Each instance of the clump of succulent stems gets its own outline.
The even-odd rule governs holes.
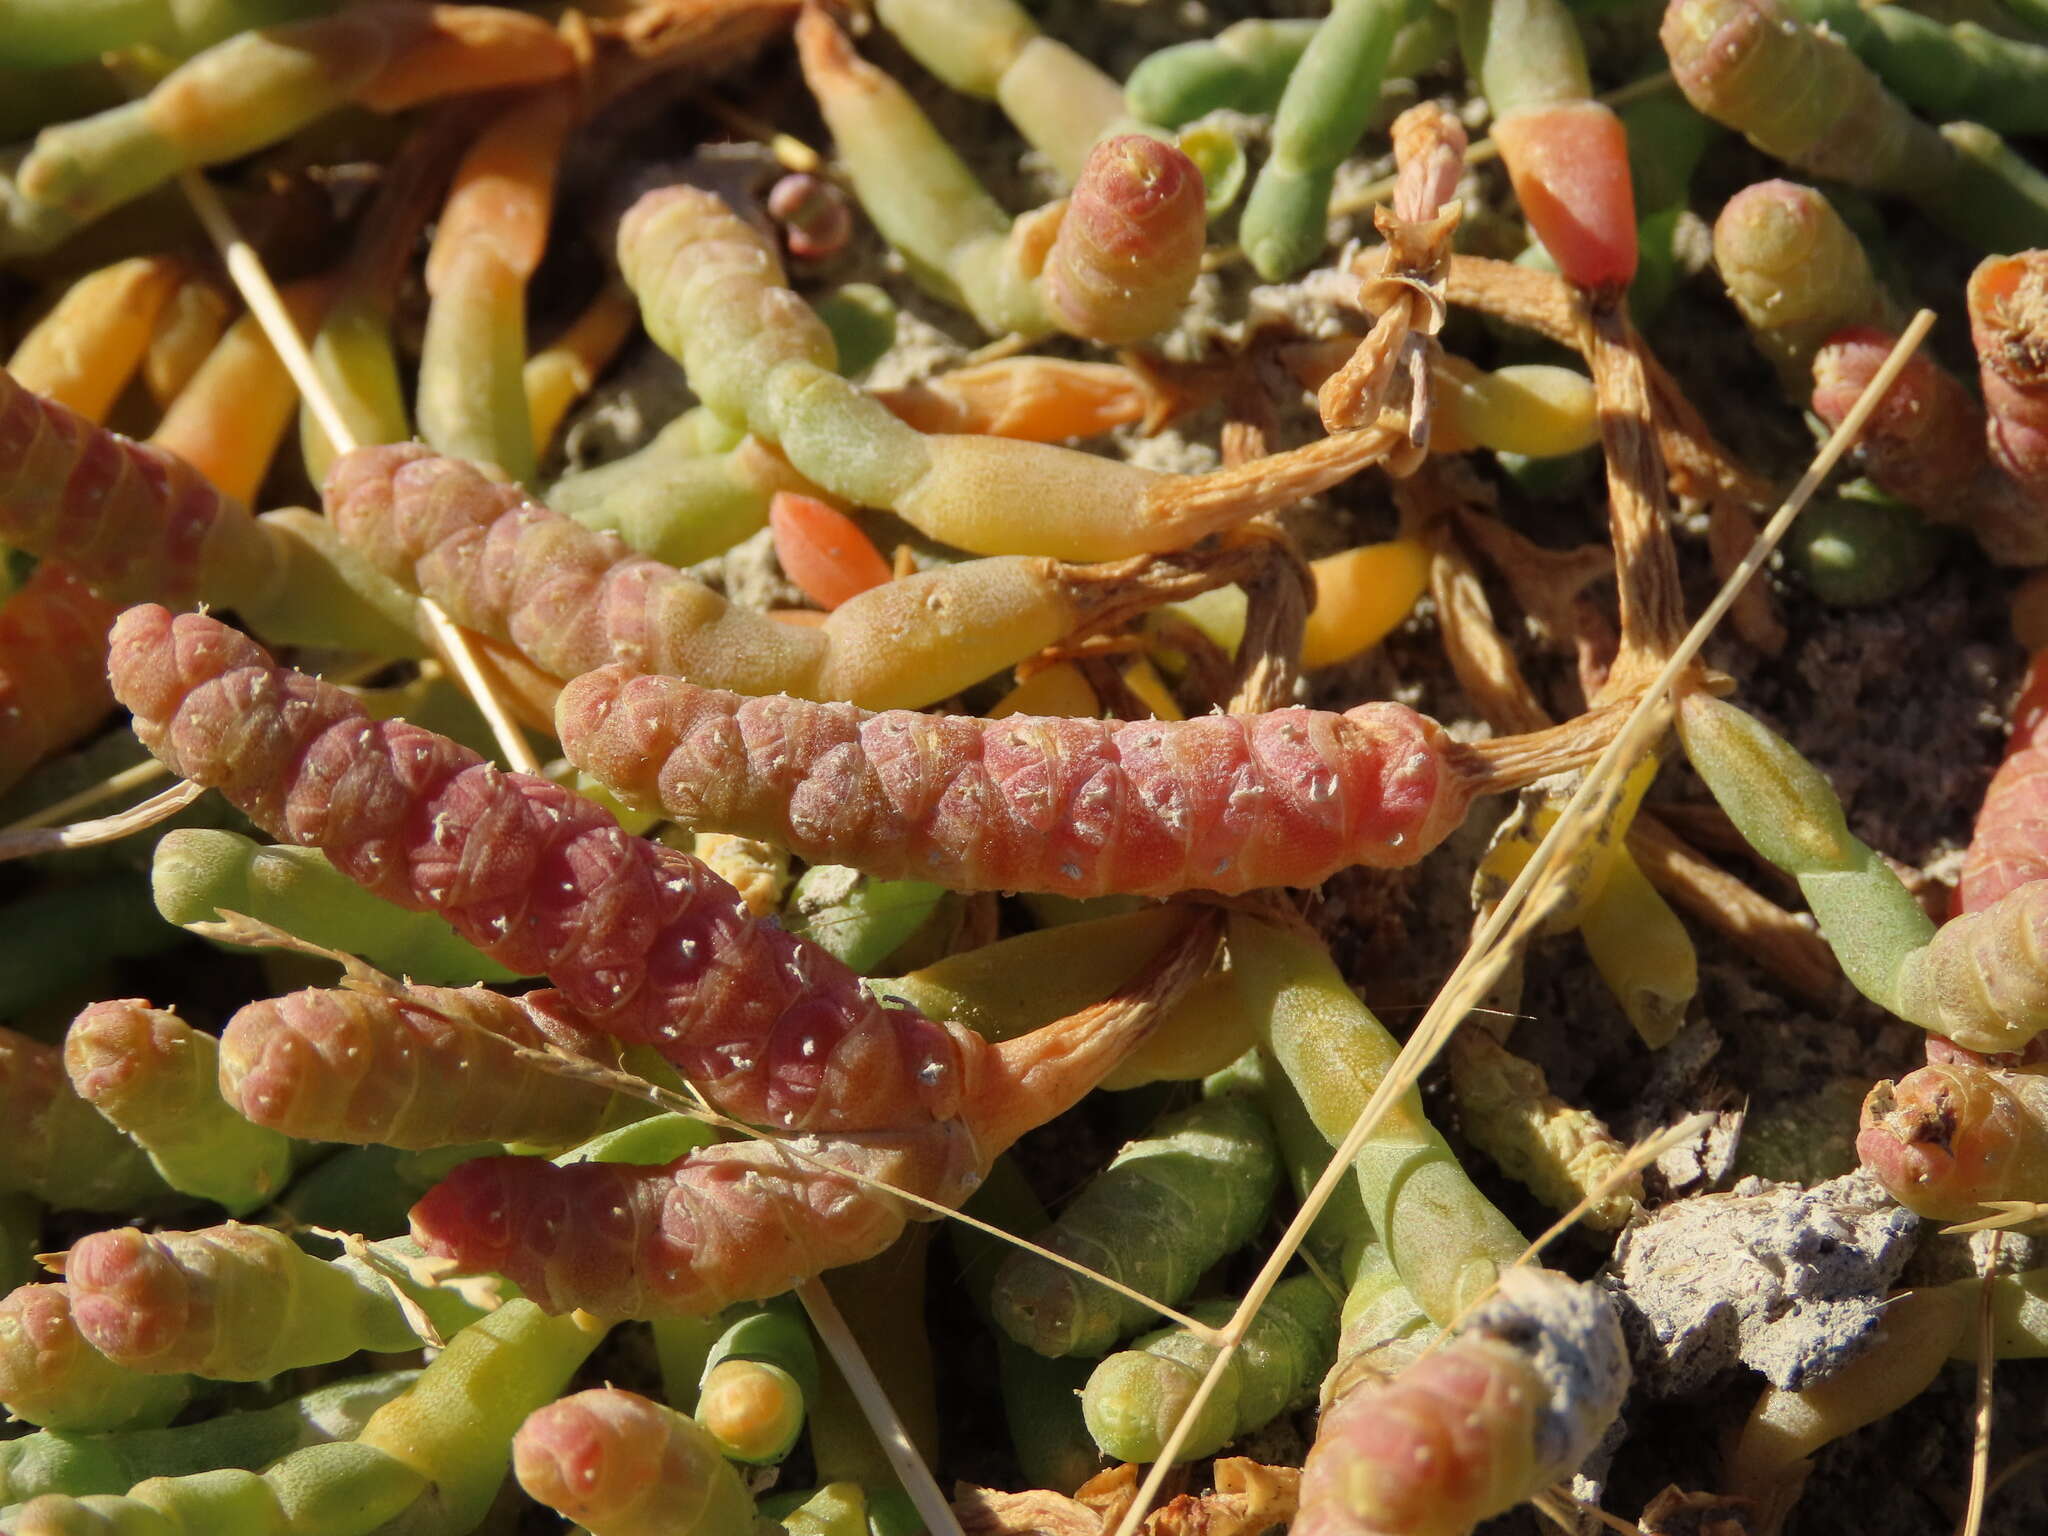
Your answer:
[[[1740,836],[1795,880],[1851,982],[1931,1035],[1930,1065],[1870,1092],[1858,1152],[1900,1202],[1931,1219],[2000,1224],[2040,1211],[2048,1106],[2020,1053],[2048,1020],[2033,940],[2048,887],[2030,816],[2042,752],[2027,705],[1969,851],[1958,915],[1937,928],[1794,749],[1689,668],[1667,490],[1712,503],[1722,564],[1764,482],[1720,447],[1643,341],[1710,116],[1806,173],[1897,195],[1990,250],[1967,290],[1983,402],[1929,361],[1899,372],[1859,453],[1870,478],[2017,565],[2048,558],[2043,182],[1997,135],[2035,131],[2041,49],[1895,9],[1797,0],[1673,0],[1663,32],[1684,95],[1616,112],[1597,99],[1576,20],[1557,0],[1339,0],[1315,23],[1251,21],[1146,60],[1123,86],[1005,0],[881,0],[876,17],[946,87],[995,101],[1068,192],[1015,216],[819,4],[654,0],[559,25],[489,6],[249,3],[200,12],[0,0],[0,70],[66,70],[84,115],[5,105],[41,132],[0,178],[0,256],[59,278],[0,386],[0,791],[122,709],[166,769],[221,793],[247,823],[164,832],[149,857],[36,898],[77,930],[107,887],[233,953],[268,951],[280,994],[214,1012],[62,993],[61,1048],[30,1002],[0,1040],[0,1096],[17,1144],[0,1174],[0,1406],[40,1429],[0,1445],[0,1530],[299,1536],[478,1529],[507,1480],[596,1535],[871,1531],[950,1517],[917,1463],[936,1433],[923,1224],[960,1209],[1037,1247],[958,1229],[967,1291],[989,1330],[1018,1463],[1054,1498],[1113,1458],[1157,1463],[1127,1531],[1166,1474],[1292,1413],[1317,1415],[1294,1530],[1450,1536],[1565,1479],[1615,1420],[1629,1364],[1606,1296],[1543,1268],[1428,1115],[1414,1073],[1446,1036],[1434,1009],[1404,1049],[1279,889],[1423,861],[1491,795],[1643,747],[1653,698]],[[1558,276],[1454,254],[1466,125],[1437,102],[1393,118],[1394,201],[1340,275],[1349,333],[1170,364],[1249,141],[1218,108],[1273,116],[1236,240],[1269,281],[1325,263],[1338,170],[1374,133],[1386,79],[1438,63],[1455,34],[1521,213]],[[782,171],[723,197],[693,167],[618,220],[615,261],[535,347],[529,291],[575,223],[554,200],[591,115],[651,74],[718,70],[790,26],[837,163],[778,135]],[[1480,944],[1512,921],[1560,826],[1579,851],[1543,874],[1546,930],[1574,928],[1649,1049],[1674,1037],[1698,985],[1691,939],[1662,895],[1689,851],[1645,811],[1646,766],[1586,825],[1573,790],[1536,790],[1482,867]],[[1720,276],[1786,388],[1831,425],[1862,408],[1901,319],[1854,234],[1818,191],[1777,180],[1741,192],[1714,225]],[[402,138],[344,235],[246,314],[191,255],[95,248],[186,175],[359,127],[398,114]],[[1612,1228],[1639,1209],[1641,1161],[1482,1024],[1447,1047],[1465,1141],[1552,1204]],[[1975,1290],[1935,1285],[1894,1301],[1871,1355],[1807,1395],[1767,1394],[1731,1452],[1730,1482],[1783,1512],[1808,1454],[1977,1348]],[[1614,549],[1554,559],[1453,501],[1452,453],[1562,457],[1601,443]],[[1353,659],[1400,625],[1428,589],[1458,677],[1500,734],[1473,746],[1405,704],[1298,705],[1296,673]],[[993,355],[931,378],[869,386],[898,318],[887,294],[836,278],[866,219],[921,286],[1015,350],[1058,332],[1069,355]],[[613,463],[558,473],[551,443],[638,321],[698,400]],[[1003,1151],[1098,1088],[1181,1096],[1049,1214]],[[1577,628],[1587,709],[1557,725],[1520,677],[1456,548],[1481,538],[1538,627]],[[1364,472],[1398,483],[1399,530],[1307,563],[1273,517]],[[1164,472],[1071,445],[1211,408],[1227,417],[1220,469]],[[1444,350],[1451,301],[1565,341],[1590,367],[1480,366]],[[524,760],[504,707],[567,754],[548,775],[508,772],[444,732],[487,739],[446,672],[488,704],[509,762]],[[1994,1283],[1992,1354],[2041,1353],[2040,1271]],[[808,607],[765,614],[734,595],[755,535]],[[293,417],[322,511],[262,511]],[[1264,388],[1284,372],[1316,393],[1322,431],[1284,448]],[[336,1361],[426,1346],[423,1369],[325,1380]],[[635,1320],[616,1346],[667,1401],[609,1386],[608,1327]],[[762,1491],[805,1441],[818,1488]],[[1592,573],[1615,579],[1619,628],[1581,597]]]

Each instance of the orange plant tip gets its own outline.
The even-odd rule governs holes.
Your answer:
[[[1624,123],[1611,109],[1595,101],[1575,101],[1511,112],[1496,123],[1492,132],[1527,220],[1568,281],[1593,293],[1620,292],[1633,279],[1638,259],[1637,229]]]
[[[823,609],[832,610],[859,594],[892,579],[890,566],[855,521],[816,498],[787,491],[776,493],[770,503],[769,520],[778,559],[790,580]]]

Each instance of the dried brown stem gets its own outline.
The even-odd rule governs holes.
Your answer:
[[[1717,440],[1669,372],[1637,337],[1632,339],[1646,385],[1651,421],[1672,492],[1710,504],[1709,545],[1717,574],[1725,580],[1749,546],[1753,509],[1774,505],[1776,496],[1771,483],[1746,467]],[[1561,277],[1479,257],[1453,256],[1445,290],[1452,303],[1467,306],[1531,330],[1591,358],[1589,318],[1578,295]],[[1786,636],[1766,587],[1753,580],[1737,600],[1730,616],[1745,641],[1770,655],[1781,649]]]
[[[1456,532],[1486,557],[1507,585],[1541,639],[1561,653],[1571,654],[1579,624],[1579,603],[1585,588],[1614,574],[1612,552],[1597,543],[1559,551],[1543,547],[1524,537],[1498,518],[1471,507],[1459,509]]]
[[[1447,752],[1472,796],[1514,791],[1553,774],[1590,765],[1617,735],[1636,699],[1626,697],[1583,713],[1568,722],[1480,743],[1456,745]]]
[[[1247,594],[1247,618],[1238,656],[1237,683],[1226,707],[1230,713],[1259,713],[1293,704],[1303,634],[1314,591],[1314,577],[1291,540],[1282,535],[1269,543],[1256,571],[1243,584]]]
[[[1606,697],[1623,697],[1641,688],[1674,652],[1688,627],[1674,548],[1671,539],[1667,474],[1659,452],[1640,350],[1625,313],[1618,309],[1597,314],[1588,332],[1590,344],[1587,354],[1599,403],[1610,500],[1609,510],[1621,614],[1620,650],[1604,691]]]
[[[592,107],[613,100],[655,76],[668,76],[677,85],[700,83],[735,67],[773,37],[792,25],[800,7],[798,0],[654,0],[645,4],[594,8],[598,14],[587,24],[588,54],[586,89]]]
[[[1233,583],[1255,580],[1267,560],[1274,533],[1256,527],[1210,539],[1167,554],[1137,556],[1121,561],[1086,564],[1057,563],[1056,583],[1077,617],[1064,645],[1069,648],[1087,637],[1111,633],[1151,609]]]
[[[1490,726],[1502,733],[1532,733],[1553,725],[1496,624],[1481,582],[1442,509],[1450,500],[1437,467],[1431,466],[1396,489],[1404,515],[1419,523],[1432,549],[1431,589],[1445,650],[1462,689]]]

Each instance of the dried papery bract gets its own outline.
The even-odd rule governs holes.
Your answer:
[[[1102,141],[1090,154],[1045,260],[1044,281],[1048,309],[1068,333],[1112,346],[1133,344],[1170,325],[1185,303],[1199,271],[1206,233],[1202,175],[1180,150],[1147,135],[1126,135]]]
[[[298,1138],[419,1149],[495,1141],[567,1148],[634,1114],[634,1103],[597,1084],[537,1067],[519,1053],[557,1047],[611,1066],[617,1059],[616,1042],[528,1003],[475,988],[457,990],[394,984],[387,990],[308,991],[250,1004],[234,1015],[221,1039],[221,1091],[248,1119]]]
[[[2048,1078],[2025,1070],[1989,1069],[1958,1060],[1929,1064],[1896,1083],[1880,1082],[1865,1102],[1857,1149],[1865,1167],[1875,1172],[1898,1201],[1922,1216],[1948,1221],[1973,1220],[1995,1201],[2038,1198],[2048,1186]]]
[[[633,1393],[610,1387],[583,1391],[530,1414],[513,1439],[513,1468],[521,1486],[536,1499],[598,1536],[726,1536],[750,1528],[754,1502],[710,1435],[692,1419]]]
[[[1434,723],[1396,704],[1366,704],[1344,715],[1296,709],[1168,723],[1011,716],[999,721],[885,712],[723,693],[618,667],[587,674],[562,695],[558,729],[571,760],[631,802],[656,807],[687,824],[763,838],[815,862],[850,865],[882,878],[919,877],[962,889],[1037,890],[1080,896],[1313,885],[1345,865],[1404,866],[1426,855],[1462,818],[1471,790],[1456,750]]]
[[[1390,473],[1408,473],[1431,442],[1432,366],[1443,354],[1433,342],[1446,314],[1441,286],[1461,208],[1445,206],[1462,170],[1467,139],[1462,124],[1440,105],[1429,103],[1406,110],[1392,126],[1399,175],[1393,211],[1375,210],[1375,223],[1387,240],[1376,272],[1364,260],[1353,266],[1361,278],[1357,304],[1378,316],[1370,333],[1318,389],[1317,405],[1327,431],[1365,426],[1385,408],[1406,409],[1408,445],[1389,464]]]
[[[1463,1536],[1477,1521],[1518,1504],[1574,1469],[1595,1446],[1619,1408],[1631,1377],[1620,1325],[1603,1293],[1550,1271],[1519,1269],[1504,1273],[1499,1293],[1479,1309],[1449,1345],[1425,1357],[1388,1382],[1358,1386],[1327,1406],[1303,1476],[1300,1513],[1292,1528],[1302,1536]]]

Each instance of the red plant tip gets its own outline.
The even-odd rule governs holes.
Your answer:
[[[595,1528],[612,1521],[655,1488],[669,1436],[659,1406],[635,1394],[610,1387],[584,1391],[541,1408],[529,1416],[512,1440],[515,1477],[528,1494],[570,1519]]]
[[[2023,482],[2048,481],[2048,251],[2027,251],[2015,256],[1987,258],[1973,273],[1966,291],[1972,336],[1979,358],[1981,381],[1989,418],[1987,441],[1994,458],[2008,474]]]
[[[121,1364],[143,1370],[187,1335],[192,1299],[188,1277],[167,1249],[134,1227],[92,1233],[73,1245],[64,1269],[72,1297],[72,1312],[81,1335],[101,1354]]]
[[[1495,1362],[1447,1351],[1426,1357],[1401,1376],[1407,1409],[1360,1417],[1347,1443],[1357,1454],[1346,1467],[1345,1506],[1366,1514],[1373,1529],[1404,1531],[1426,1530],[1449,1493],[1469,1497],[1466,1487],[1485,1481],[1481,1469],[1494,1453],[1493,1441],[1505,1421],[1521,1420],[1520,1433],[1526,1437],[1538,1404],[1513,1381],[1502,1382]]]
[[[842,252],[853,233],[853,216],[846,196],[834,183],[807,173],[795,173],[781,177],[770,190],[765,204],[767,213],[781,228],[786,247],[792,256],[806,260],[825,260]]]
[[[153,719],[170,713],[187,691],[177,653],[184,648],[175,630],[175,617],[168,608],[152,603],[141,603],[125,609],[115,620],[109,634],[109,674],[121,675],[132,691],[128,707]]]
[[[816,498],[785,491],[774,494],[768,514],[777,556],[786,575],[810,600],[826,610],[834,609],[861,593],[892,580],[892,569],[858,525],[850,518]]]
[[[716,1271],[721,1257],[700,1253],[700,1212],[679,1189],[695,1175],[709,1185],[735,1177],[700,1167],[688,1154],[664,1166],[582,1163],[560,1167],[539,1158],[487,1157],[462,1164],[411,1209],[411,1233],[429,1254],[453,1260],[465,1273],[501,1273],[542,1309],[558,1313],[578,1307],[609,1318],[708,1314],[741,1297],[709,1290],[699,1262]],[[718,1210],[708,1220],[743,1233],[749,1224]]]
[[[560,1167],[544,1160],[521,1157],[479,1158],[460,1166],[418,1202],[411,1211],[411,1233],[429,1254],[453,1260],[466,1273],[501,1273],[544,1310],[560,1313],[579,1306],[609,1318],[711,1312],[733,1297],[695,1306],[692,1294],[699,1281],[690,1264],[696,1232],[688,1213],[667,1211],[664,1202],[675,1177],[692,1161],[687,1155],[663,1167],[583,1163]]]
[[[1125,135],[1102,141],[1092,150],[1063,215],[1044,269],[1046,301],[1056,320],[1070,333],[1111,345],[1131,344],[1155,333],[1173,322],[1198,276],[1206,232],[1205,194],[1200,170],[1179,148],[1145,135]]]
[[[1633,278],[1638,260],[1637,230],[1625,127],[1613,110],[1593,101],[1574,101],[1513,111],[1494,124],[1493,135],[1528,223],[1569,281],[1596,295],[1617,296]]]
[[[1967,1219],[1980,1213],[1984,1201],[2008,1197],[2009,1171],[2025,1132],[2022,1110],[1992,1072],[1975,1066],[1943,1063],[1920,1068],[1897,1082],[1878,1082],[1865,1101],[1856,1145],[1860,1160],[1901,1204],[1925,1217],[1944,1220]]]
[[[204,615],[169,621],[159,614],[118,630],[112,669],[116,694],[136,713],[136,734],[188,778],[215,787],[279,839],[322,847],[337,868],[378,894],[412,910],[436,910],[484,953],[521,972],[548,974],[579,1023],[629,1041],[651,1043],[733,1115],[793,1130],[915,1125],[952,1116],[963,1092],[963,1040],[979,1041],[903,1008],[884,1008],[841,963],[800,937],[752,918],[733,889],[690,856],[626,835],[602,808],[549,780],[501,772],[467,749],[404,722],[371,722],[348,693],[273,664],[256,644]]]
[[[1361,1382],[1329,1403],[1303,1472],[1295,1536],[1361,1536],[1362,1532],[1407,1533],[1465,1531],[1490,1514],[1505,1510],[1583,1461],[1619,1408],[1631,1378],[1620,1322],[1603,1296],[1546,1270],[1504,1270],[1498,1294],[1480,1307],[1459,1337],[1389,1379]]]
[[[473,1271],[504,1270],[512,1264],[520,1242],[515,1210],[513,1188],[521,1159],[510,1157],[475,1158],[460,1165],[425,1194],[409,1213],[413,1236],[431,1256],[450,1258]]]
[[[1896,336],[1878,327],[1857,325],[1832,335],[1814,357],[1812,408],[1830,427],[1839,425],[1886,360],[1896,342]],[[1869,436],[1906,441],[1918,436],[1936,416],[1945,377],[1923,351],[1914,353],[1877,405],[1868,421]]]
[[[323,1050],[333,1042],[310,1021],[298,1021],[295,1028],[285,1026],[279,1000],[254,1003],[237,1012],[222,1035],[219,1074],[223,1098],[240,1113],[256,1123],[291,1134],[300,1121],[298,1108],[305,1100],[330,1101],[345,1090],[330,1077],[337,1054],[347,1061],[351,1046]]]
[[[124,999],[91,1004],[77,1016],[66,1035],[64,1053],[69,1078],[80,1097],[97,1104],[117,1101],[136,1087],[138,1077],[146,1079],[155,1064],[179,1049],[182,1031],[173,1015],[151,1009],[145,999]]]

